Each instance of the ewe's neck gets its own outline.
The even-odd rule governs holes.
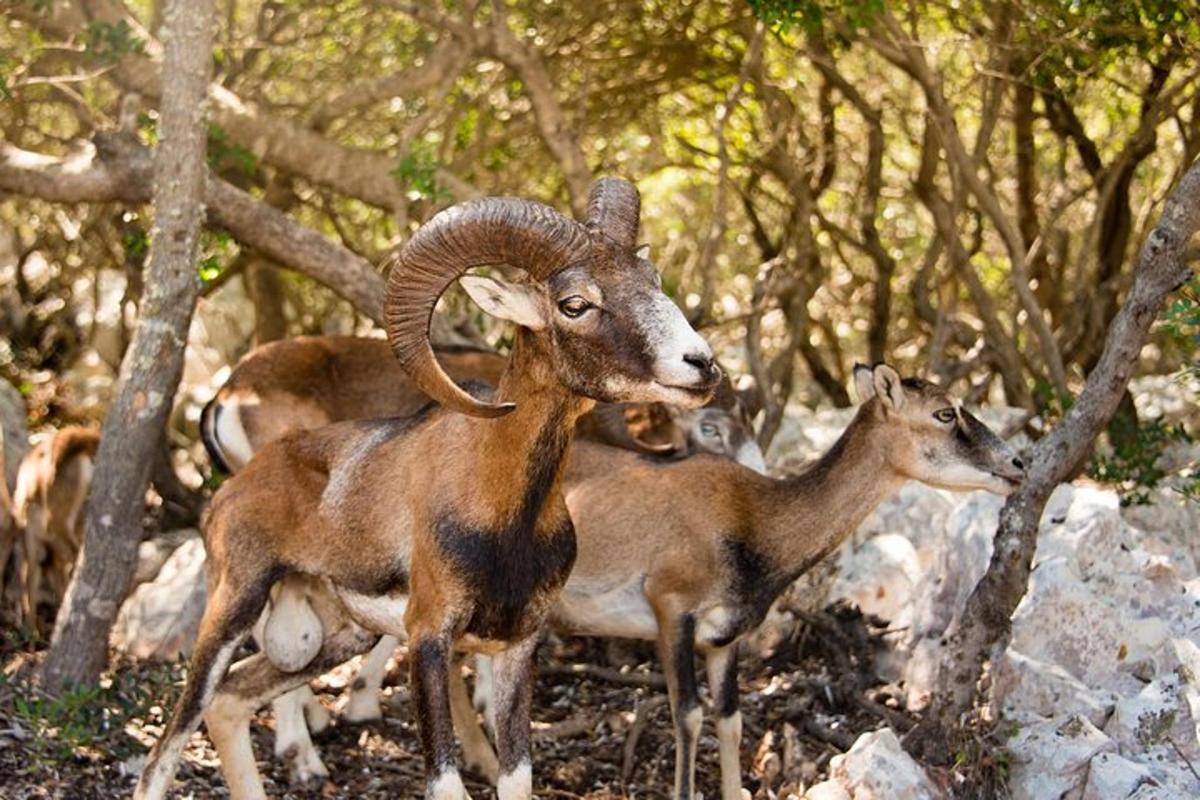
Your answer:
[[[776,482],[769,500],[762,506],[767,515],[759,522],[758,545],[775,563],[778,568],[788,573],[805,571],[850,535],[879,504],[899,490],[906,480],[889,466],[888,451],[890,444],[883,412],[876,400],[864,404],[837,442],[810,468],[796,476]]]

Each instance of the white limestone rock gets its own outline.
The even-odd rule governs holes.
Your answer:
[[[840,552],[837,575],[828,597],[832,601],[843,600],[858,606],[864,613],[873,614],[897,626],[907,625],[912,591],[921,574],[916,550],[910,540],[899,534],[882,534],[869,538],[858,548],[845,548]]]
[[[1187,796],[1162,785],[1145,766],[1113,753],[1101,753],[1091,760],[1081,800],[1128,800],[1132,798],[1163,800],[1184,800]]]
[[[929,777],[921,766],[904,751],[894,732],[888,727],[860,736],[849,751],[830,760],[830,780],[811,788],[805,795],[805,800],[940,800],[945,795]]]
[[[1098,728],[1103,728],[1120,696],[1114,692],[1088,686],[1057,664],[1048,664],[1026,656],[1010,648],[1000,658],[994,669],[992,700],[1011,719],[1029,718],[1030,713],[1042,719],[1065,715],[1081,715]]]
[[[1088,767],[1093,758],[1102,753],[1116,752],[1117,745],[1085,717],[1076,715],[1058,719],[1044,720],[1023,727],[1007,744],[1013,759],[1009,787],[1014,800],[1059,800],[1080,787],[1086,778]]]
[[[170,659],[189,652],[197,634],[206,599],[206,588],[204,576],[205,554],[202,540],[198,536],[187,541],[172,553],[154,580],[138,586],[122,606],[112,633],[112,642],[115,647],[137,658]]]

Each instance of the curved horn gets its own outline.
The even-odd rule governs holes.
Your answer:
[[[621,245],[631,248],[636,246],[639,223],[640,205],[640,196],[636,188],[632,183],[618,178],[606,177],[597,181],[590,192],[586,225],[591,230],[599,232]]]
[[[589,241],[585,228],[549,207],[527,199],[496,197],[467,202],[442,211],[421,228],[398,252],[388,278],[383,317],[390,344],[402,367],[420,389],[447,408],[473,416],[496,417],[512,411],[513,404],[489,404],[476,399],[452,382],[438,363],[429,342],[429,324],[438,299],[447,287],[471,267],[505,264],[525,270],[535,279],[541,281],[588,253]]]

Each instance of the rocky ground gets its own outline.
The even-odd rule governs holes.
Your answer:
[[[900,708],[898,693],[872,677],[874,660],[883,648],[883,629],[843,606],[805,618],[788,637],[776,641],[765,660],[750,657],[743,681],[748,788],[760,797],[796,795],[831,772],[831,761],[853,745],[858,735],[890,721],[904,728],[911,724]],[[598,639],[556,639],[544,645],[535,704],[536,779],[539,797],[669,798],[673,766],[673,741],[664,690],[648,649],[638,646],[614,651]],[[0,798],[86,798],[128,795],[146,745],[159,733],[164,710],[177,692],[183,672],[181,665],[121,659],[101,693],[52,705],[39,701],[24,680],[40,657],[19,652],[11,639],[3,656],[6,663],[0,701]],[[254,735],[259,762],[267,770],[268,792],[279,798],[388,798],[421,796],[422,767],[406,691],[402,650],[386,689],[385,720],[369,726],[336,724],[316,740],[333,778],[324,785],[301,789],[288,786],[286,769],[272,758],[269,715],[261,716]],[[178,797],[227,797],[212,747],[203,736],[195,736],[180,774]],[[707,728],[699,756],[701,787],[709,797],[717,793],[716,741]],[[345,668],[315,683],[319,696],[332,710],[352,672]],[[470,782],[474,797],[490,796],[485,784]]]

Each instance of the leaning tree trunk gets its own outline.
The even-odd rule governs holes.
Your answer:
[[[1200,160],[1192,165],[1165,203],[1162,217],[1141,248],[1129,297],[1113,319],[1094,370],[1089,375],[1081,395],[1057,426],[1034,446],[1025,484],[1008,499],[1002,510],[989,568],[969,597],[959,625],[949,637],[940,667],[941,677],[933,685],[941,687],[920,725],[905,740],[910,750],[932,762],[946,762],[955,751],[953,737],[959,722],[972,708],[985,661],[1006,645],[1011,629],[1011,617],[1025,593],[1036,548],[1038,527],[1044,506],[1054,489],[1082,460],[1119,405],[1148,332],[1169,294],[1191,277],[1184,255],[1189,241],[1200,225]]]
[[[51,692],[96,681],[107,660],[109,633],[121,602],[129,588],[137,557],[146,488],[182,371],[185,343],[199,288],[195,264],[206,186],[206,94],[211,72],[211,55],[215,20],[213,0],[168,0],[165,12],[166,36],[153,204],[155,225],[138,326],[122,363],[116,399],[106,418],[87,510],[85,540],[75,574],[60,611],[42,678]]]

